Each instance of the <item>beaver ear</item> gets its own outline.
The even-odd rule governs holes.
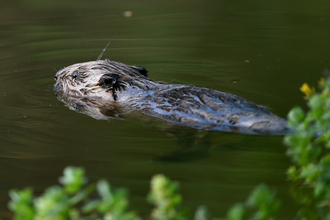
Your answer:
[[[146,73],[150,72],[145,68],[141,66],[132,66],[132,68],[136,70],[141,74],[146,77],[148,77],[148,74]]]
[[[113,89],[113,87],[117,80],[112,76],[108,74],[104,74],[106,75],[103,75],[100,79],[98,83],[98,85],[104,87],[102,88],[106,88],[110,90],[111,89]]]

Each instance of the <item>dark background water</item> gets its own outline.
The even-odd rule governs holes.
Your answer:
[[[2,116],[0,120],[0,208],[2,215],[7,215],[8,189],[32,186],[36,193],[40,193],[47,187],[56,183],[64,167],[71,165],[84,167],[91,182],[104,177],[113,185],[126,187],[130,190],[131,206],[144,216],[150,208],[146,201],[150,178],[155,174],[161,173],[181,182],[184,205],[193,210],[199,205],[206,204],[215,217],[224,216],[228,208],[237,202],[244,201],[254,186],[263,182],[276,189],[283,202],[282,217],[291,218],[297,210],[289,194],[289,184],[286,180],[285,171],[290,164],[280,137],[253,136],[220,132],[207,132],[176,126],[165,128],[139,120],[124,120],[100,121],[70,110],[57,100],[53,90],[55,71],[74,63],[95,60],[112,37],[117,33],[103,57],[129,64],[147,67],[151,78],[172,83],[191,84],[232,93],[268,107],[279,116],[285,117],[290,109],[296,105],[305,106],[299,88],[304,81],[314,85],[328,65],[330,56],[329,39],[330,34],[329,1],[245,1],[241,0],[235,1],[153,1],[149,0],[133,1],[60,1],[23,0],[19,1],[1,1],[0,8],[0,103]],[[124,11],[131,11],[133,16],[125,17]]]

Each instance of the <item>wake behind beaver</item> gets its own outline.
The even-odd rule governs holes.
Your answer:
[[[107,105],[110,109],[116,106],[118,114],[124,114],[131,110],[137,110],[154,117],[160,118],[166,121],[180,125],[209,130],[228,131],[253,134],[283,135],[289,132],[285,120],[275,115],[262,106],[235,95],[206,88],[196,87],[192,85],[167,84],[148,78],[148,72],[144,67],[136,66],[132,66],[117,62],[108,60],[99,60],[95,61],[87,62],[72,65],[61,70],[56,73],[54,89],[58,94],[58,99],[70,106],[79,106],[80,112],[87,114],[95,118],[102,119],[102,114],[106,118],[105,109]]]

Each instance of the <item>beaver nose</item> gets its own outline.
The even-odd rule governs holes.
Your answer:
[[[54,80],[57,81],[57,76],[56,77],[55,75]]]

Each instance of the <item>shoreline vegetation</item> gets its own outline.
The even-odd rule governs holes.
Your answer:
[[[146,218],[139,217],[137,213],[129,209],[128,193],[126,189],[120,188],[114,189],[105,179],[89,185],[83,168],[73,167],[66,167],[63,176],[59,178],[60,185],[52,186],[46,189],[42,195],[38,196],[33,195],[33,191],[30,187],[22,190],[11,190],[9,193],[11,201],[7,205],[13,213],[13,218],[19,220],[94,220],[98,219],[113,220],[119,219],[124,220],[150,219],[157,220],[182,220],[186,219],[203,220],[213,219],[226,220],[271,220],[276,219],[281,210],[281,203],[274,190],[269,189],[265,184],[258,185],[251,193],[245,202],[236,204],[228,211],[226,216],[222,218],[210,218],[206,206],[201,206],[192,214],[181,206],[182,198],[179,192],[179,183],[168,178],[161,174],[155,175],[151,180],[151,188],[146,200],[153,205],[150,215]],[[305,220],[311,219],[330,220],[330,80],[322,78],[319,82],[320,91],[315,93],[315,89],[306,84],[301,87],[301,91],[305,94],[305,98],[309,109],[306,113],[299,107],[295,107],[288,113],[288,126],[296,132],[289,134],[284,137],[284,143],[287,147],[287,156],[291,158],[292,164],[287,171],[288,180],[292,182],[290,192],[300,207],[294,219]]]

